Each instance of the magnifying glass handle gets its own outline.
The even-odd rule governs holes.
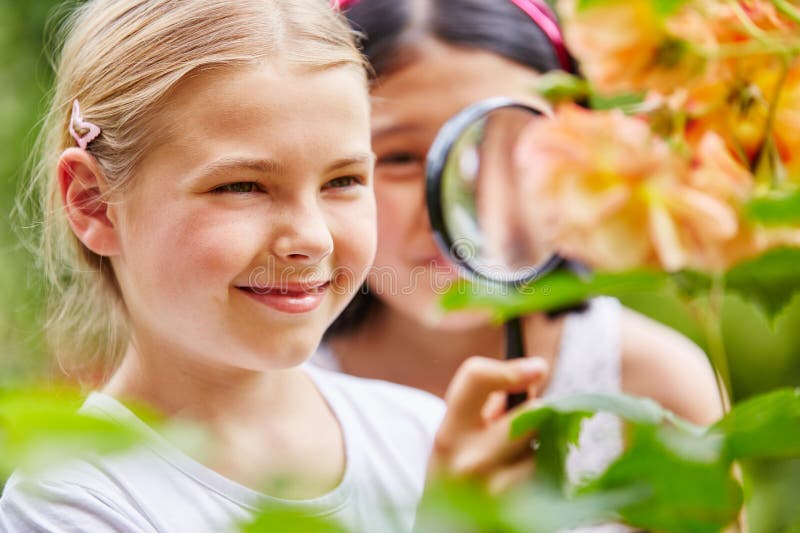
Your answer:
[[[506,359],[520,358],[525,356],[524,350],[521,319],[517,317],[509,320],[505,323],[506,347]],[[527,400],[527,392],[510,394],[507,398],[507,403],[506,407],[508,411]]]

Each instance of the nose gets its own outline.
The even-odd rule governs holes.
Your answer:
[[[426,183],[424,175],[420,182],[418,188],[418,192],[416,195],[414,210],[416,217],[419,223],[419,227],[424,230],[428,234],[432,234],[432,227],[431,227],[426,194]]]
[[[416,191],[413,200],[413,204],[408,207],[414,215],[412,225],[409,229],[413,239],[421,246],[429,251],[430,255],[439,251],[435,242],[427,205],[424,175],[422,177],[416,185]]]
[[[333,252],[333,238],[324,213],[316,201],[307,200],[290,207],[286,205],[276,223],[272,247],[272,253],[279,259],[290,264],[316,265]]]

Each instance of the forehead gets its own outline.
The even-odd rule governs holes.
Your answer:
[[[542,102],[532,91],[538,76],[536,71],[487,51],[452,46],[429,39],[415,48],[412,61],[402,68],[389,74],[377,81],[372,91],[373,119],[373,133],[379,135],[384,131],[404,125],[414,125],[436,129],[449,118],[465,107],[479,100],[495,96],[509,96],[534,105]]]
[[[294,67],[259,64],[197,74],[183,81],[170,96],[156,120],[155,146],[146,159],[172,158],[176,171],[232,153],[236,155],[303,162],[311,159],[312,154],[318,159],[338,157],[342,151],[369,151],[369,106],[363,75],[354,67],[338,67],[321,70],[302,70]]]

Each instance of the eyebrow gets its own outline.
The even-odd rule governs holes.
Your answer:
[[[274,159],[230,157],[223,157],[201,168],[197,175],[208,175],[224,171],[237,170],[249,170],[264,174],[269,174],[278,175],[286,173],[286,167]],[[355,164],[371,164],[375,158],[374,152],[363,152],[335,160],[324,171],[329,172],[334,171]]]
[[[409,124],[396,124],[372,130],[372,136],[373,138],[409,133],[416,133],[423,129],[423,128],[417,125]]]
[[[228,170],[249,170],[261,173],[279,174],[285,171],[282,165],[273,159],[258,159],[234,157],[222,157],[201,168],[198,175],[206,175]]]
[[[328,166],[326,170],[328,172],[340,169],[355,164],[372,164],[376,157],[373,152],[360,153],[344,158],[338,159]]]

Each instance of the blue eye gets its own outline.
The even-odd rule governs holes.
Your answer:
[[[213,190],[214,193],[228,193],[243,194],[255,192],[257,189],[257,184],[254,182],[236,182],[223,185],[218,187]]]

